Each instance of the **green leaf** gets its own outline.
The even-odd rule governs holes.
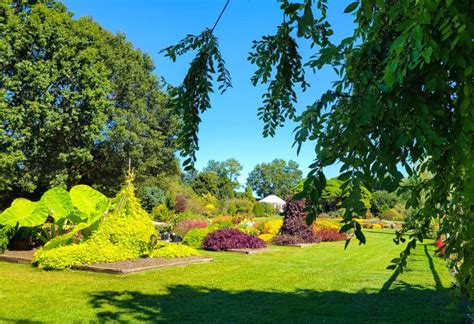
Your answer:
[[[355,10],[359,4],[359,1],[356,1],[350,4],[345,8],[344,13],[349,13]]]
[[[103,214],[107,207],[108,202],[108,198],[104,195],[98,191],[86,185],[78,185],[73,187],[70,191],[70,195],[73,205],[81,212],[85,214],[89,217],[93,215],[99,214]]]
[[[59,188],[52,188],[45,193],[42,197],[41,200],[49,210],[51,214],[56,221],[66,218],[68,218],[70,214],[74,211],[74,207],[71,198],[69,194],[66,190]]]
[[[48,210],[46,206],[41,202],[33,202],[27,199],[22,198],[18,198],[13,201],[12,205],[3,212],[0,216],[0,224],[11,226],[16,226],[17,224],[21,227],[32,227],[42,225],[46,220],[48,216]]]

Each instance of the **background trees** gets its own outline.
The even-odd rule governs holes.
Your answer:
[[[257,164],[253,170],[250,173],[247,180],[248,185],[256,192],[259,197],[264,197],[270,194],[274,194],[285,199],[296,192],[295,189],[298,183],[302,178],[302,172],[299,168],[299,165],[295,162],[291,160],[287,162],[281,159],[276,159],[269,163],[265,163]]]
[[[64,6],[55,1],[2,1],[0,7],[0,209],[17,196],[36,198],[50,186],[70,187],[78,183],[92,183],[107,193],[116,191],[124,176],[124,170],[130,157],[137,172],[139,189],[147,185],[156,184],[163,175],[169,176],[177,173],[179,169],[174,156],[177,119],[153,72],[153,64],[150,57],[133,48],[123,35],[112,35],[90,19],[84,18],[74,20]]]
[[[432,177],[420,181],[412,188],[408,206],[414,208],[424,204],[405,228],[397,234],[396,243],[406,242],[400,237],[406,233],[409,239],[399,258],[395,259],[398,270],[403,270],[410,251],[425,236],[432,221],[443,220],[438,235],[446,235],[446,255],[451,257],[464,293],[474,294],[474,182],[474,111],[472,107],[474,100],[474,42],[474,8],[469,0],[451,1],[387,1],[363,0],[351,2],[343,12],[353,14],[355,27],[352,35],[341,40],[331,37],[334,33],[327,15],[328,0],[307,0],[302,3],[281,0],[281,7],[284,18],[273,35],[266,35],[255,41],[248,60],[257,67],[251,81],[254,85],[261,84],[268,86],[258,115],[264,122],[263,135],[273,135],[276,128],[289,119],[300,123],[295,132],[295,142],[298,146],[307,141],[312,141],[315,147],[316,157],[299,198],[307,198],[312,207],[308,214],[308,223],[315,220],[326,179],[322,169],[337,162],[341,163],[341,179],[351,189],[347,200],[343,231],[353,231],[360,243],[365,243],[365,237],[355,219],[365,214],[368,208],[362,201],[361,187],[371,188],[377,178],[385,191],[392,192],[398,187],[403,176],[398,167],[403,167],[409,176],[414,177],[428,171]],[[179,92],[175,102],[185,107],[191,103],[193,118],[188,119],[186,127],[196,140],[186,146],[188,155],[193,158],[197,140],[196,132],[200,113],[211,106],[209,100],[205,101],[204,109],[190,101],[197,96],[207,98],[212,89],[208,82],[215,70],[211,60],[206,64],[194,64],[190,70],[194,76],[199,76],[203,86],[195,85],[193,93]],[[296,114],[296,86],[306,90],[308,86],[305,76],[307,69],[316,72],[324,67],[332,69],[338,74],[332,88],[326,91],[300,115]],[[209,28],[199,36],[190,36],[176,46],[168,48],[168,55],[175,59],[191,39],[212,38],[213,42],[193,43],[199,54],[206,52],[219,53],[217,41]],[[312,56],[305,59],[299,53],[298,42],[304,43],[313,49]],[[228,73],[217,73],[224,89]],[[189,79],[185,78],[181,89],[189,85]],[[220,71],[228,72],[221,66]]]

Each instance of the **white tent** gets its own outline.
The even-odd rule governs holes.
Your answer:
[[[272,194],[273,195],[269,195],[259,201],[259,202],[271,204],[275,209],[276,211],[281,212],[282,212],[284,207],[286,204],[285,200],[282,199],[277,196]]]

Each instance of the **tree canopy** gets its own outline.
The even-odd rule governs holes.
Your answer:
[[[366,213],[367,207],[362,203],[361,187],[371,188],[376,178],[387,192],[395,191],[403,176],[400,165],[411,178],[427,171],[431,176],[413,184],[407,207],[419,207],[421,195],[426,197],[422,207],[395,239],[398,244],[406,241],[402,236],[409,236],[405,248],[393,266],[403,271],[408,254],[424,236],[432,219],[442,219],[439,235],[446,235],[445,255],[452,258],[463,293],[474,295],[474,140],[474,87],[473,80],[474,42],[474,8],[470,0],[448,1],[417,1],[413,0],[391,1],[361,0],[350,3],[344,12],[353,16],[355,27],[352,35],[340,41],[333,41],[334,32],[327,16],[328,0],[306,0],[302,3],[280,0],[283,18],[274,35],[267,35],[255,41],[248,60],[257,67],[251,82],[255,85],[261,83],[268,86],[258,115],[264,122],[263,135],[272,135],[287,118],[296,121],[295,142],[298,148],[308,140],[315,148],[315,160],[299,197],[307,199],[313,206],[307,215],[309,223],[315,219],[326,180],[323,171],[324,167],[340,162],[343,188],[352,188],[345,202],[344,231],[353,230],[358,241],[365,243],[365,237],[355,218]],[[197,50],[198,54],[180,88],[184,90],[177,93],[176,102],[192,116],[184,122],[192,141],[185,143],[186,153],[192,157],[185,162],[192,164],[197,143],[197,127],[200,112],[210,108],[209,96],[215,60],[219,63],[218,80],[224,89],[228,87],[229,78],[212,29],[207,29],[199,36],[189,36],[180,43],[167,49],[167,55],[174,59],[187,50]],[[300,114],[296,113],[297,98],[295,90],[298,86],[304,91],[308,86],[304,76],[307,71],[317,72],[324,67],[333,68],[337,75],[332,88],[328,89]],[[313,49],[312,57],[302,58],[297,45],[306,41]],[[198,101],[195,97],[207,99]]]
[[[262,198],[270,194],[274,194],[284,199],[296,192],[295,190],[297,185],[302,178],[302,172],[299,168],[299,166],[296,162],[291,160],[287,162],[282,159],[276,159],[269,163],[265,163],[257,164],[249,174],[247,182],[251,189],[255,191],[258,196]]]
[[[111,34],[89,18],[72,19],[72,15],[57,0],[27,1],[7,0],[0,3],[0,208],[10,203],[13,198],[20,196],[36,198],[52,186],[70,187],[78,183],[92,183],[109,193],[119,188],[129,157],[138,175],[137,181],[140,188],[144,182],[159,182],[159,176],[177,174],[179,167],[174,156],[176,130],[179,122],[166,94],[160,90],[158,80],[153,74],[154,67],[151,58],[133,47],[122,35]]]

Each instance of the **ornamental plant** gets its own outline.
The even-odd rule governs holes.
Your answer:
[[[217,229],[214,227],[209,227],[205,228],[194,228],[187,232],[183,239],[182,243],[191,247],[196,248],[201,248],[202,243],[208,234]]]
[[[164,257],[165,258],[178,258],[194,256],[199,256],[200,252],[195,249],[195,248],[188,246],[175,243],[168,243],[163,246],[159,246],[152,250],[149,256],[152,258]]]
[[[323,228],[319,230],[318,230],[315,235],[318,241],[322,242],[335,241],[339,241],[346,240],[347,238],[347,234],[345,233],[340,233],[338,229],[330,228]]]
[[[190,230],[196,228],[205,228],[209,225],[208,224],[207,220],[201,219],[187,219],[189,220],[184,220],[180,221],[176,227],[174,227],[173,231],[181,237],[184,237],[189,231]]]
[[[311,227],[306,224],[306,218],[307,214],[304,210],[305,206],[305,200],[291,200],[287,202],[284,211],[284,220],[283,225],[279,234],[285,236],[281,238],[275,237],[274,242],[279,242],[276,244],[288,245],[286,244],[303,243],[312,243],[317,242]],[[293,237],[291,239],[287,236]]]
[[[135,195],[135,189],[133,185],[133,174],[129,172],[125,186],[117,195],[112,203],[113,209],[102,217],[97,230],[93,232],[90,238],[79,244],[71,244],[50,249],[42,248],[35,253],[33,260],[40,268],[49,269],[63,269],[82,264],[105,263],[137,258],[149,254],[150,239],[156,234],[149,215],[141,206]],[[68,233],[49,242],[64,242],[72,233]]]
[[[222,229],[211,233],[206,236],[202,244],[202,247],[207,250],[218,251],[223,251],[231,249],[242,249],[246,248],[253,249],[263,248],[266,247],[266,242],[262,240],[257,237],[246,234],[242,232],[237,229]]]

